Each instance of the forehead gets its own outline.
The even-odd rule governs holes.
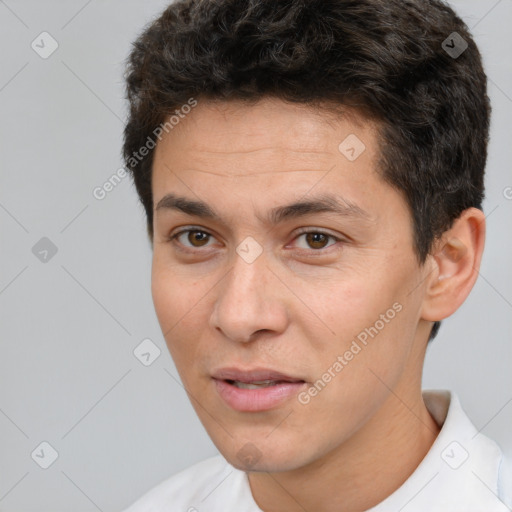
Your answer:
[[[230,217],[266,212],[271,208],[294,203],[299,199],[333,193],[343,203],[358,207],[374,219],[378,209],[390,208],[392,201],[404,202],[399,194],[382,179],[376,165],[379,159],[378,126],[350,110],[340,114],[339,110],[287,103],[276,99],[265,99],[256,103],[199,101],[196,107],[168,132],[164,134],[155,151],[152,176],[153,204],[155,210],[169,192],[191,200],[202,199],[215,207],[217,213],[230,211]],[[408,214],[404,204],[394,206],[403,214]]]
[[[348,138],[356,142],[358,152],[364,148],[362,159],[367,167],[373,169],[377,148],[377,126],[351,110],[326,104],[316,107],[300,104],[292,104],[273,98],[265,98],[255,103],[236,101],[225,102],[200,99],[197,106],[166,133],[156,147],[154,158],[154,168],[156,172],[172,162],[172,167],[177,168],[193,163],[197,169],[222,176],[246,176],[255,174],[310,171],[318,171],[329,168],[341,157],[340,146]],[[356,163],[346,167],[358,168]]]

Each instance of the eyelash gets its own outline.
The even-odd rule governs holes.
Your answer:
[[[327,232],[316,229],[303,229],[298,232],[294,240],[300,236],[306,234],[310,234],[310,233],[323,235],[336,241],[336,243],[345,241],[341,238],[333,235]],[[167,241],[172,242],[176,239],[183,234],[193,232],[199,232],[205,234],[210,237],[214,236],[204,229],[189,227],[167,237]],[[201,251],[202,248],[189,248],[188,246],[184,246],[181,243],[182,247],[178,247],[180,251],[188,253],[196,253],[197,251]],[[310,252],[316,253],[320,253],[337,244],[333,244],[324,248],[318,249],[309,249]],[[300,249],[303,251],[309,251],[306,249]]]

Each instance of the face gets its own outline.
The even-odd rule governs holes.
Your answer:
[[[202,101],[156,145],[153,171],[154,231],[152,292],[159,323],[178,371],[197,414],[220,452],[236,467],[258,471],[284,471],[302,467],[325,456],[359,434],[383,409],[390,389],[404,389],[421,374],[422,359],[416,355],[425,273],[414,254],[411,216],[402,195],[382,180],[378,172],[377,127],[354,114],[333,118],[305,106],[267,99],[252,105],[235,102]]]

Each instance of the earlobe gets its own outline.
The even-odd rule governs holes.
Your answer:
[[[430,257],[435,266],[428,282],[422,312],[422,319],[429,321],[439,321],[453,314],[460,306],[468,296],[477,278],[484,246],[485,234],[485,217],[482,211],[475,208],[469,208],[463,212],[450,229],[444,233],[436,243]]]

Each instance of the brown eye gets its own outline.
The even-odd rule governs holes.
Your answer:
[[[202,247],[207,244],[209,239],[210,235],[202,231],[194,230],[189,230],[184,233],[188,233],[187,238],[188,242],[194,247]]]
[[[310,247],[316,249],[320,249],[324,248],[328,240],[329,236],[322,233],[316,232],[306,233],[306,240]]]
[[[184,247],[189,249],[205,247],[208,243],[212,235],[204,231],[196,229],[187,229],[179,232],[169,237],[170,242],[177,239],[178,243]]]
[[[327,248],[333,245],[337,242],[341,241],[341,239],[330,234],[325,232],[317,231],[304,231],[296,237],[296,241],[302,240],[302,244],[297,242],[297,246],[301,249],[306,249],[319,251]],[[329,243],[329,239],[335,242],[333,243]]]

